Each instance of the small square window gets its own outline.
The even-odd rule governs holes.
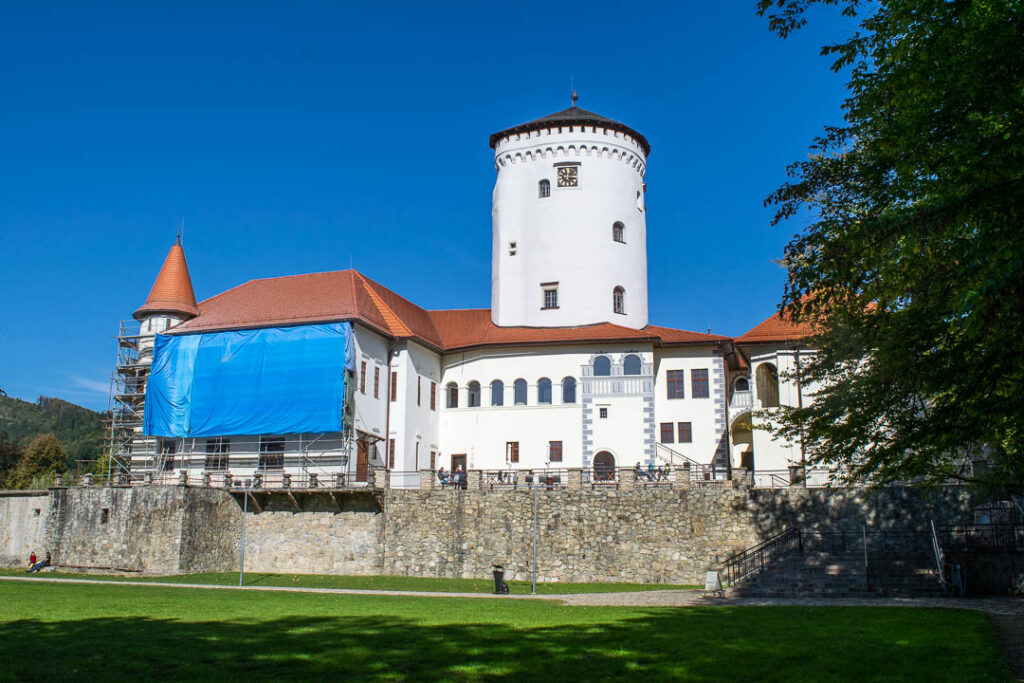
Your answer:
[[[515,256],[517,253],[517,242],[509,242],[509,248],[508,246],[510,256]]]
[[[678,428],[678,443],[692,443],[692,423],[688,422],[679,422],[677,426]]]
[[[602,420],[608,417],[608,408],[606,407],[603,407],[599,408],[599,416]]]
[[[110,516],[110,512],[109,508],[104,508],[101,510],[100,521],[101,524],[108,524]]]
[[[562,462],[562,441],[549,441],[549,456],[548,458],[549,462]]]
[[[557,284],[552,284],[551,283],[542,285],[543,297],[543,301],[542,310],[558,308],[558,293]]]
[[[673,424],[669,422],[667,423],[660,423],[660,429],[661,443],[674,443],[673,435],[674,436]]]

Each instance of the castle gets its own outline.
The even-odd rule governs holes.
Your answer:
[[[622,468],[668,468],[672,476],[726,480],[734,467],[784,479],[802,460],[800,444],[774,439],[762,420],[776,405],[803,405],[811,393],[784,371],[798,369],[807,329],[774,315],[739,338],[659,327],[648,322],[645,174],[650,144],[636,129],[577,107],[575,93],[571,108],[492,134],[496,176],[492,204],[492,308],[428,311],[354,270],[254,280],[197,303],[180,241],[172,247],[145,303],[134,314],[138,329],[122,326],[111,458],[129,477],[167,480],[202,476],[215,484],[244,478],[268,486],[281,481],[365,483],[375,470],[387,469],[392,488],[417,488],[422,470],[481,470],[502,482],[522,471],[578,469],[591,481],[613,480]]]

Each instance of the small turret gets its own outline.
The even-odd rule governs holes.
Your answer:
[[[180,322],[196,317],[199,313],[184,253],[179,236],[171,248],[144,304],[134,312],[133,317],[140,322],[140,361],[146,362],[152,355],[153,336]]]

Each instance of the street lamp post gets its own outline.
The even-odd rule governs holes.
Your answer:
[[[244,490],[243,513],[243,522],[241,548],[241,556],[239,578],[239,587],[243,586],[244,573],[245,551],[247,527],[247,504],[249,493],[248,485]]]

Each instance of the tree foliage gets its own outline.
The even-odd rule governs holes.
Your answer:
[[[23,455],[23,448],[17,441],[10,438],[9,434],[5,431],[0,431],[0,485],[2,485],[9,473],[13,471]]]
[[[33,439],[6,483],[9,488],[23,489],[31,487],[34,482],[46,481],[48,486],[55,475],[66,471],[66,452],[59,440],[52,434],[40,434]]]
[[[811,219],[784,251],[788,280],[781,307],[788,316],[817,324],[819,333],[808,342],[819,351],[802,370],[802,381],[819,387],[810,406],[784,410],[781,433],[803,441],[810,463],[845,468],[855,479],[937,481],[956,476],[1018,492],[1024,489],[1024,110],[1024,9],[1019,1],[920,0],[760,0],[759,11],[782,38],[803,25],[811,5],[831,5],[858,19],[858,30],[844,42],[821,49],[834,58],[833,69],[849,75],[843,126],[827,128],[813,143],[811,156],[788,167],[789,180],[766,200],[777,208],[774,222]],[[964,461],[984,459],[985,468],[965,468]]]
[[[100,458],[104,449],[105,432],[101,414],[61,399],[41,397],[34,404],[14,398],[0,396],[0,429],[8,432],[13,441],[25,445],[38,434],[52,433],[64,444],[68,453],[68,468],[88,469],[89,465],[77,461],[92,461]]]

